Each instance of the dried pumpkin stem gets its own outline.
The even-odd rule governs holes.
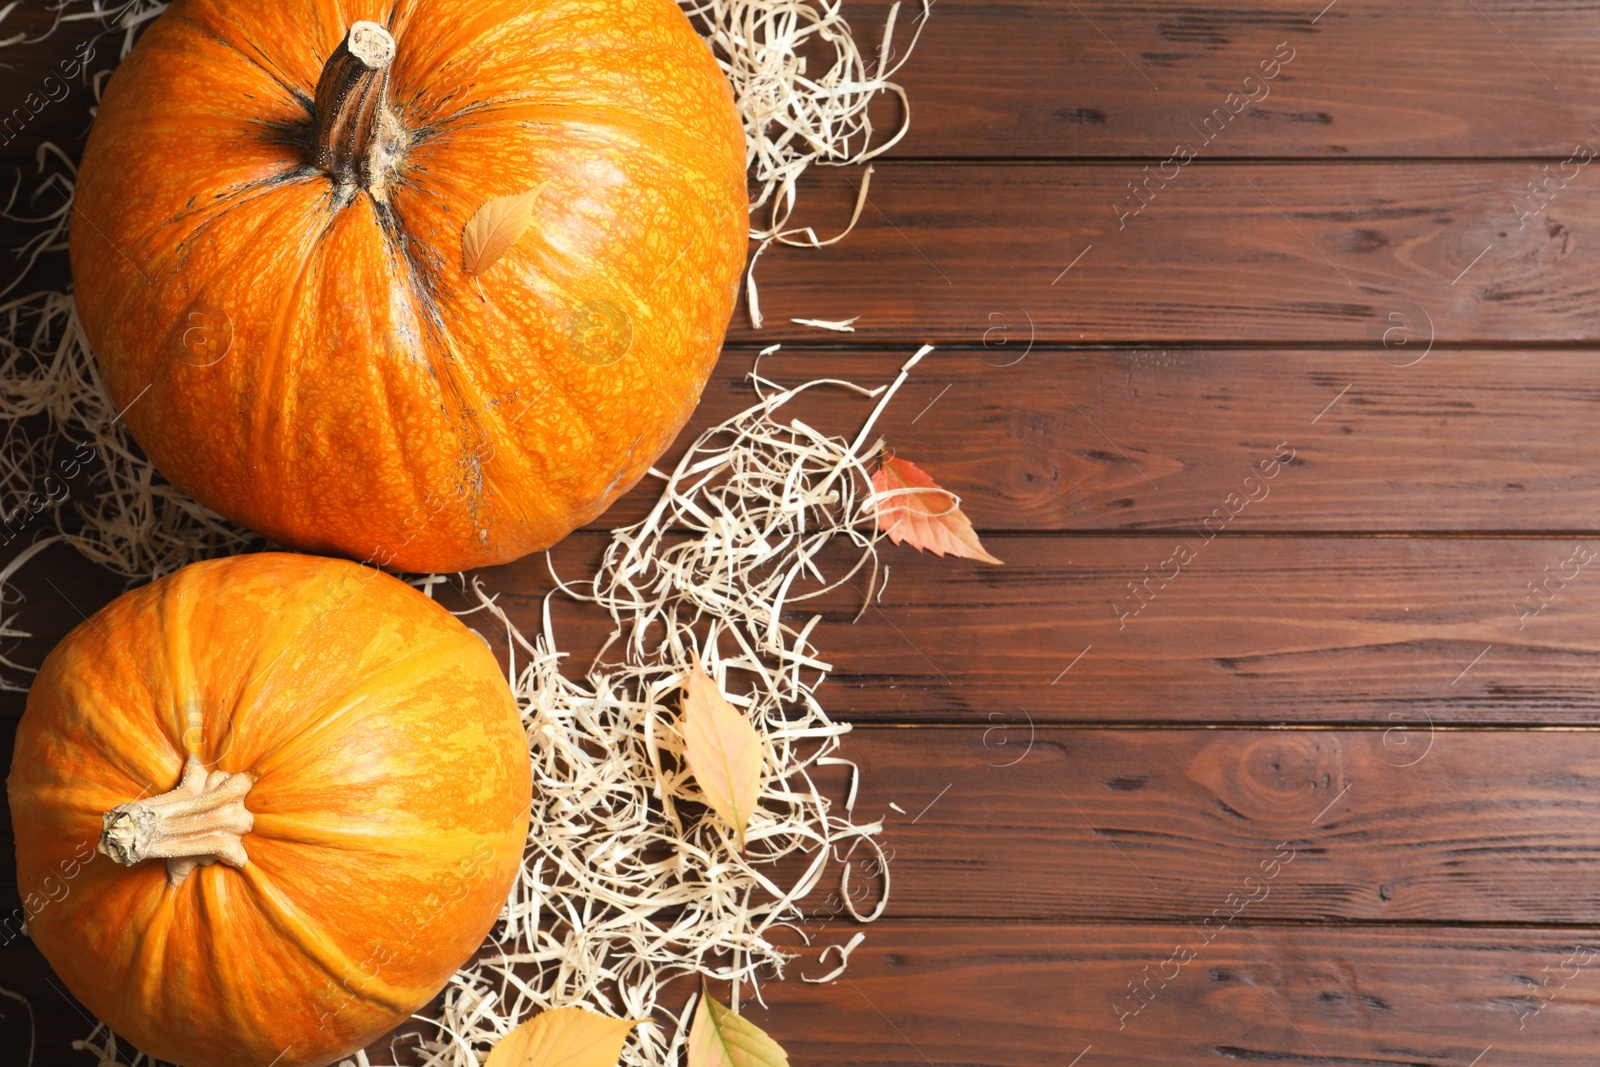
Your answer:
[[[345,39],[325,64],[316,89],[315,104],[318,128],[316,163],[341,184],[359,184],[370,189],[380,186],[397,141],[397,125],[386,104],[390,69],[397,47],[390,33],[375,22],[359,21],[352,25]]]
[[[105,814],[98,850],[120,865],[130,866],[151,858],[166,858],[169,884],[176,888],[195,868],[219,861],[238,868],[249,863],[241,838],[253,827],[253,817],[242,801],[254,783],[250,774],[207,771],[195,756],[189,755],[178,787],[160,796],[119,805]]]

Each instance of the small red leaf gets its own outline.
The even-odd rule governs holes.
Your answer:
[[[1003,563],[984,550],[970,522],[960,509],[958,498],[938,486],[929,475],[908,461],[887,455],[872,479],[878,526],[894,544],[906,543],[920,551],[928,551],[940,556],[949,555],[997,564]]]

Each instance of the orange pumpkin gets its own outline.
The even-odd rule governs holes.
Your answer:
[[[175,0],[110,79],[79,170],[70,246],[78,313],[113,397],[138,443],[166,477],[205,504],[283,545],[409,570],[450,571],[507,561],[551,544],[598,514],[640,478],[685,423],[712,369],[733,310],[749,232],[744,137],[729,87],[708,48],[672,0]],[[469,224],[487,203],[536,190],[500,238],[518,237],[498,261],[470,274],[463,246]]]
[[[30,692],[8,781],[21,892],[32,938],[73,993],[122,1036],[153,1057],[191,1067],[320,1067],[373,1041],[433,997],[491,929],[518,871],[529,824],[531,773],[524,730],[508,686],[484,642],[436,603],[390,576],[343,561],[272,553],[202,562],[121,597],[71,633],[47,658]]]

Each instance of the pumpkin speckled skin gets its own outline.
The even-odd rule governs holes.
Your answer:
[[[112,396],[146,455],[181,490],[280,544],[411,571],[450,571],[508,561],[549,545],[597,515],[640,478],[686,422],[714,365],[734,307],[749,234],[744,135],[730,89],[710,51],[672,0],[174,0],[110,79],[80,167],[70,245],[77,309]],[[381,189],[340,183],[315,164],[318,76],[355,21],[381,24],[396,41],[387,98],[403,142]],[[464,226],[485,202],[543,186],[530,228],[502,259],[477,276],[464,272]]]
[[[532,788],[526,736],[505,680],[484,642],[437,604],[392,577],[345,561],[271,552],[200,563],[123,596],[73,631],[48,657],[30,692],[8,781],[21,890],[32,938],[73,993],[122,1037],[160,1060],[193,1067],[319,1067],[379,1037],[433,997],[490,931],[520,867]],[[247,864],[202,866],[173,888],[159,858],[125,867],[94,851],[108,809],[173,788],[189,753],[212,769],[255,776],[244,802],[255,822],[242,839]]]

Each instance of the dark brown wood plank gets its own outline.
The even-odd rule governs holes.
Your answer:
[[[1591,564],[1574,557],[1600,551],[1595,539],[1238,537],[990,537],[985,543],[1007,565],[988,567],[893,550],[889,584],[858,625],[850,626],[866,589],[822,603],[827,619],[815,640],[837,671],[823,689],[826,705],[847,718],[978,723],[990,712],[1025,710],[1040,722],[1356,722],[1387,725],[1395,721],[1588,724],[1600,710],[1593,683],[1600,660],[1600,587]],[[486,575],[521,626],[537,627],[544,562],[529,559]],[[554,556],[563,575],[587,574],[600,546],[583,535],[567,540]],[[575,653],[597,644],[601,633],[576,609],[556,614]],[[1537,597],[1527,586],[1550,581]]]
[[[1209,158],[1248,156],[1568,156],[1576,143],[1595,141],[1585,104],[1600,88],[1591,53],[1596,24],[1593,10],[1561,0],[1481,0],[1474,4],[1443,4],[1428,0],[1341,0],[1323,10],[1326,0],[1235,0],[1224,7],[1173,0],[1080,0],[940,0],[902,79],[911,99],[913,128],[897,152],[924,157],[1168,156],[1181,140]],[[845,12],[872,40],[888,0],[847,3]],[[1270,66],[1281,45],[1289,63]]]
[[[1583,531],[1600,511],[1600,473],[1574,442],[1586,436],[1600,389],[1600,363],[1590,353],[1561,351],[1433,351],[1398,343],[1338,351],[1219,351],[1184,349],[1073,351],[1028,348],[1026,319],[998,315],[988,348],[938,350],[925,358],[877,425],[886,442],[963,496],[964,509],[980,530],[1171,530],[1189,533],[1208,520],[1215,527],[1228,494],[1267,494],[1227,525],[1250,531]],[[876,386],[893,380],[907,353],[785,350],[761,359],[761,374],[786,386],[831,376]],[[756,398],[745,377],[755,363],[751,351],[731,348],[724,355],[689,428],[661,465],[674,461],[699,432],[750,406]],[[830,432],[853,432],[875,403],[830,389],[797,401],[791,414]],[[638,520],[654,504],[655,483],[647,482],[591,526],[597,530]],[[1297,457],[1271,480],[1261,476],[1282,443]]]
[[[1600,584],[1594,581],[1599,538],[1265,537],[1145,537],[995,536],[986,542],[1007,566],[989,567],[886,548],[891,580],[859,624],[851,624],[866,587],[816,601],[826,619],[813,640],[837,670],[821,691],[827,707],[842,717],[866,721],[983,723],[990,712],[1026,713],[1037,722],[1419,723],[1592,724],[1600,710],[1593,680],[1600,665]],[[25,574],[20,586],[29,598],[19,622],[36,636],[18,643],[15,659],[34,664],[81,617],[115,596],[122,583],[62,554]],[[551,586],[545,559],[539,556],[482,573],[520,627],[537,633],[544,594]],[[610,625],[587,606],[556,602],[557,636],[577,667],[599,646]],[[591,572],[605,539],[586,532],[569,538],[552,554],[558,571],[572,578]]]
[[[1559,931],[1336,929],[1232,926],[1208,943],[1193,926],[1044,926],[977,922],[968,924],[897,923],[870,930],[845,978],[830,985],[785,984],[768,990],[770,1012],[752,1008],[750,1015],[785,1044],[794,1063],[1022,1067],[1108,1065],[1248,1063],[1279,1067],[1473,1064],[1592,1064],[1596,1029],[1595,935]]]
[[[892,883],[890,914],[898,918],[1072,919],[1078,921],[1180,919],[1214,925],[1230,893],[1246,897],[1249,920],[1480,923],[1588,923],[1600,916],[1600,790],[1600,732],[1449,730],[1399,726],[1369,730],[1066,730],[1033,724],[1020,709],[1004,709],[977,718],[979,725],[954,729],[857,728],[842,751],[861,768],[856,816],[884,820]],[[868,908],[881,890],[869,850],[859,849],[851,891]],[[806,902],[808,915],[818,921],[841,910],[836,896]]]
[[[1215,344],[1309,342],[1373,345],[1395,328],[1412,331],[1413,342],[1592,342],[1600,333],[1600,242],[1591,238],[1600,208],[1600,184],[1589,165],[1540,208],[1520,192],[1543,171],[1538,163],[1196,164],[1177,169],[1169,182],[1154,177],[1140,200],[1128,185],[1145,180],[1139,164],[1114,163],[1073,165],[901,164],[880,166],[859,226],[845,241],[826,249],[774,248],[757,265],[767,328],[755,332],[741,312],[729,337],[738,343],[839,339],[790,323],[791,318],[859,319],[849,344],[933,342],[980,345],[998,321],[1029,321],[1037,343]],[[859,175],[830,173],[818,176],[805,221],[830,234],[850,215]]]

